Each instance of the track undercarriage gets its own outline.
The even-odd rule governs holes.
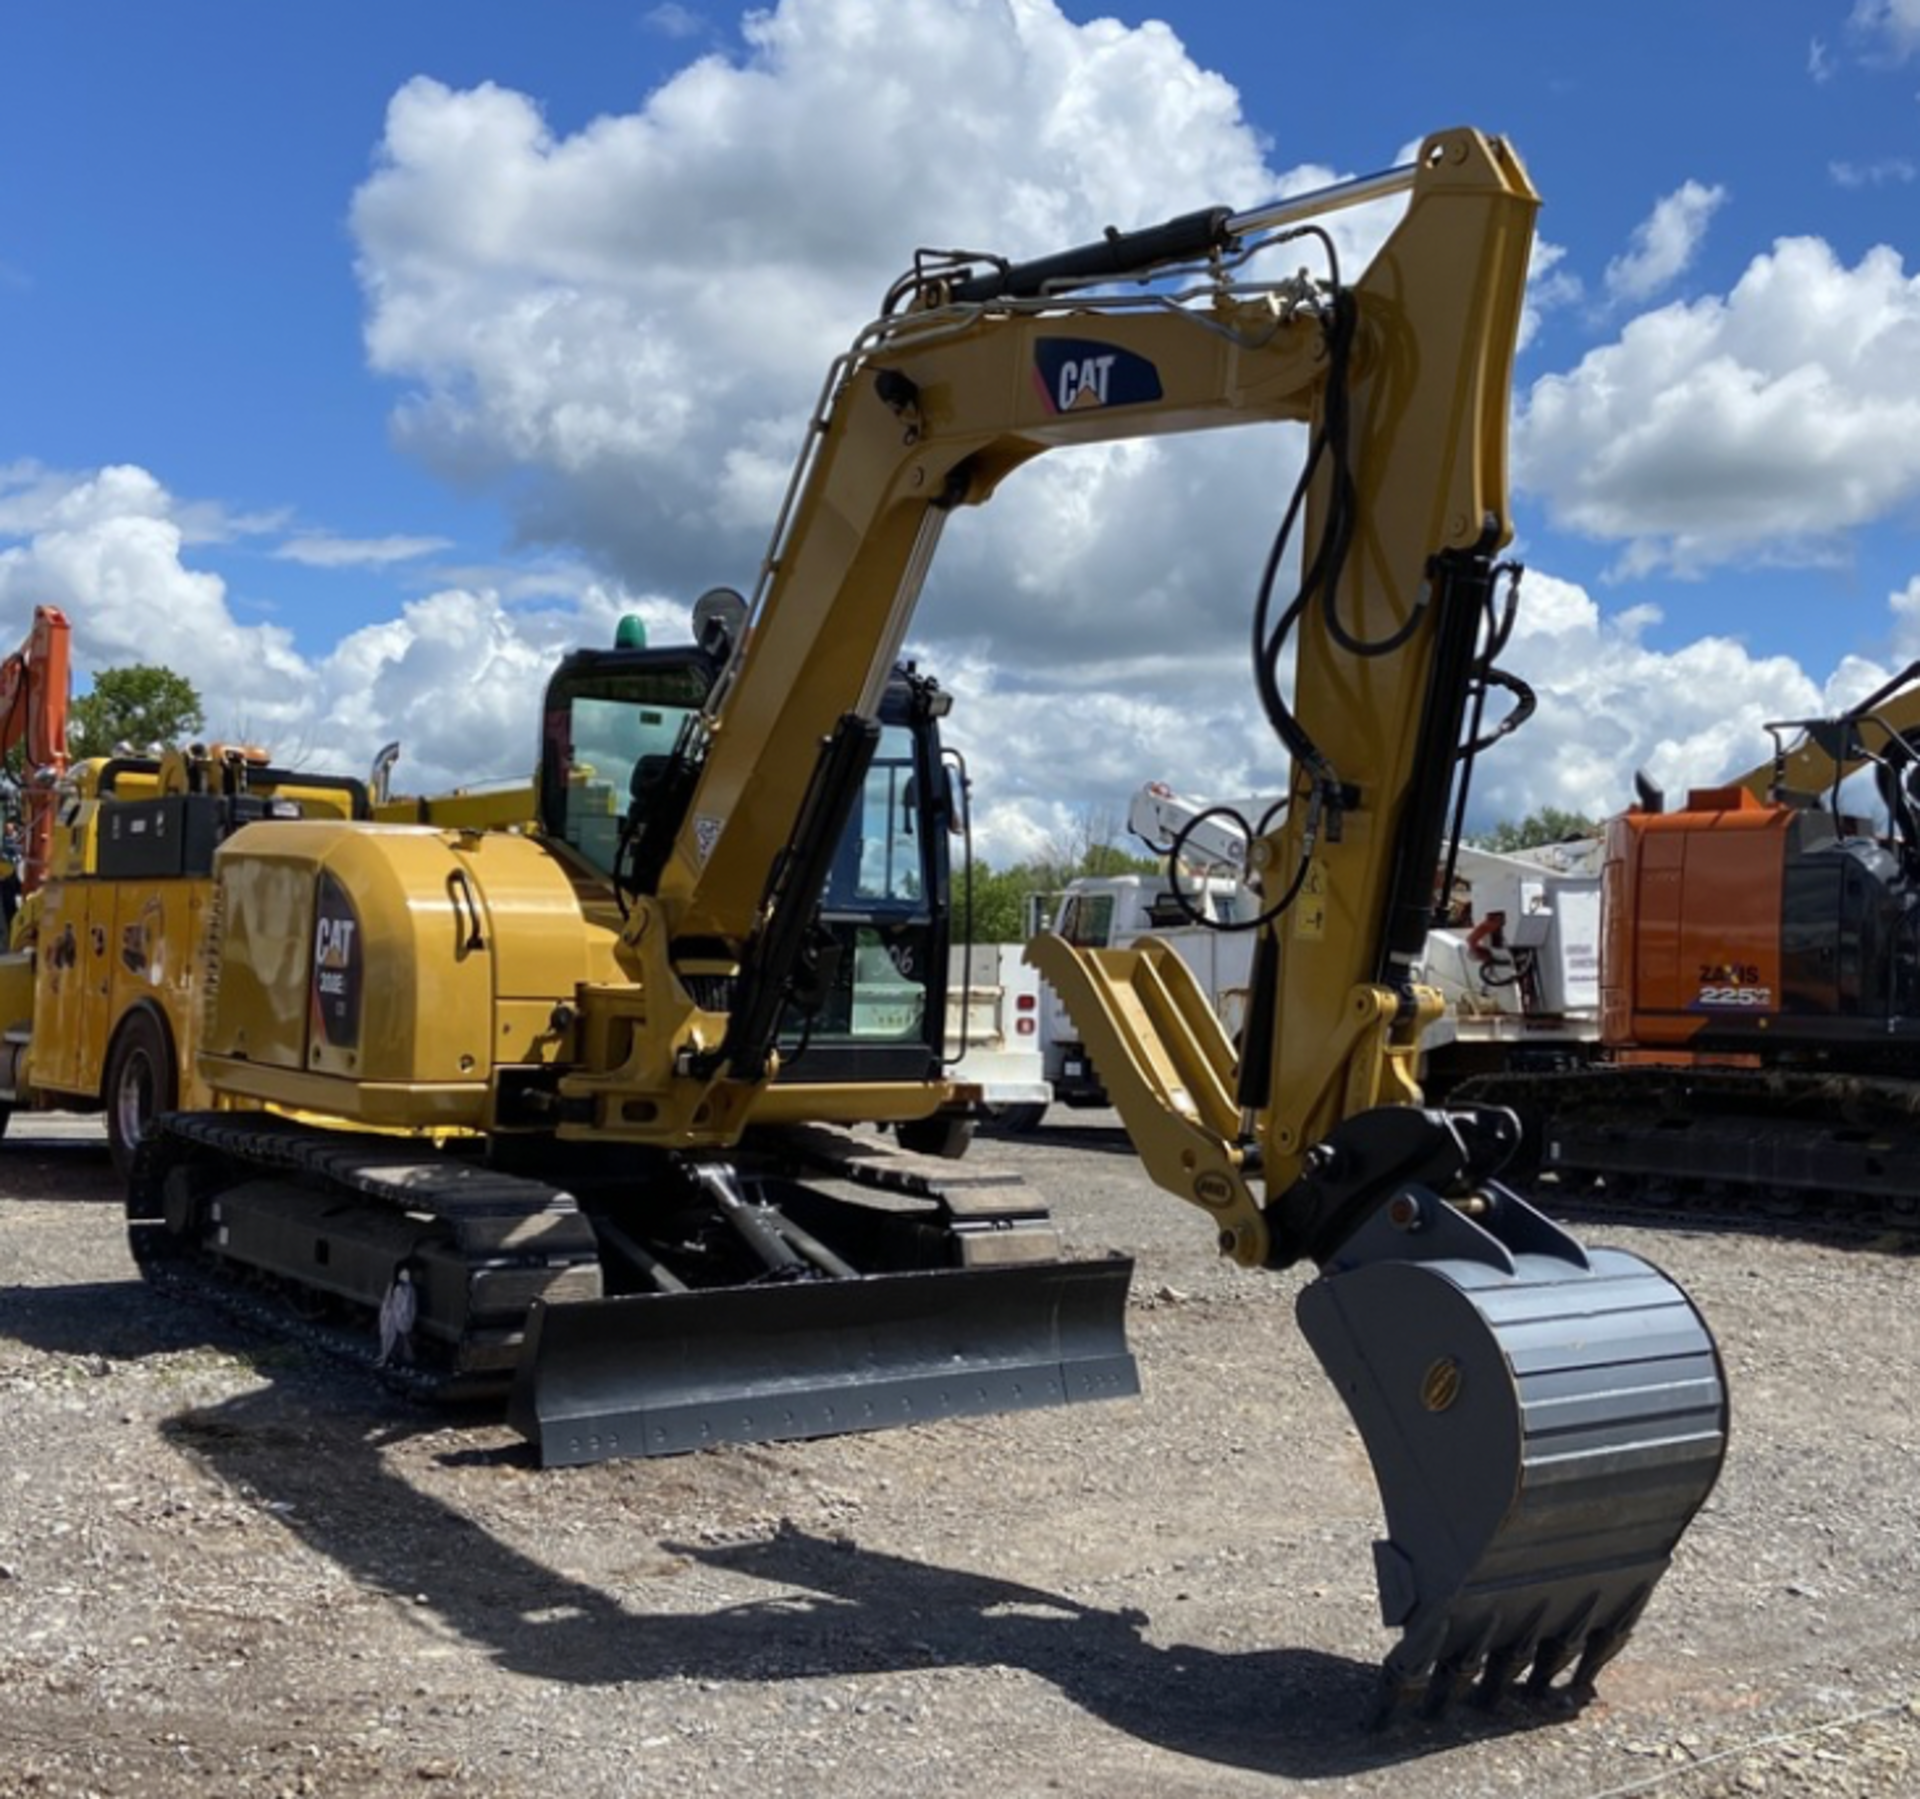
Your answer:
[[[1537,1168],[1585,1205],[1650,1207],[1722,1220],[1728,1217],[1898,1231],[1920,1239],[1920,1082],[1890,1074],[1853,1074],[1814,1068],[1681,1068],[1648,1066],[1486,1077],[1460,1088],[1459,1097],[1512,1107],[1527,1121]]]
[[[769,1136],[721,1159],[664,1154],[567,1158],[563,1146],[545,1146],[565,1185],[401,1136],[325,1130],[272,1114],[216,1112],[165,1116],[140,1144],[127,1212],[133,1254],[148,1277],[377,1368],[386,1381],[422,1398],[501,1401],[546,1464],[676,1452],[723,1441],[766,1441],[1132,1394],[1139,1380],[1123,1338],[1128,1261],[1065,1262],[1047,1213],[1021,1185],[972,1174],[937,1182],[911,1159],[825,1130]]]

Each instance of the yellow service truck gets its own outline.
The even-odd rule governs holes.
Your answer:
[[[214,891],[213,854],[219,843],[246,823],[298,818],[363,819],[370,815],[366,784],[354,778],[277,769],[259,751],[195,746],[156,758],[97,758],[77,763],[61,776],[56,793],[46,879],[23,901],[0,971],[0,1129],[16,1110],[104,1111],[113,1160],[124,1176],[139,1137],[157,1112],[219,1104],[196,1072],[194,1054],[203,988],[203,927]]]

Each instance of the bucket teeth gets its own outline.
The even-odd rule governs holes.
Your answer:
[[[1592,1614],[1594,1600],[1591,1596],[1570,1624],[1540,1645],[1526,1687],[1529,1697],[1539,1697],[1547,1693],[1559,1677],[1581,1652],[1588,1621]]]
[[[1442,1718],[1463,1702],[1491,1714],[1516,1697],[1528,1703],[1558,1703],[1578,1707],[1591,1697],[1598,1672],[1626,1646],[1653,1586],[1645,1582],[1620,1612],[1596,1626],[1597,1595],[1590,1595],[1559,1632],[1543,1640],[1538,1633],[1547,1608],[1537,1603],[1509,1630],[1504,1618],[1488,1617],[1452,1651],[1427,1661],[1404,1642],[1381,1665],[1368,1727],[1382,1729],[1409,1713],[1431,1722]],[[1450,1634],[1441,1623],[1423,1641]],[[1570,1679],[1560,1680],[1570,1666],[1576,1670]]]
[[[1518,1632],[1495,1646],[1487,1656],[1478,1685],[1473,1693],[1473,1703],[1490,1712],[1498,1709],[1508,1696],[1513,1682],[1534,1659],[1538,1648],[1540,1627],[1547,1607],[1542,1603],[1535,1606]]]
[[[1592,1694],[1599,1672],[1622,1650],[1641,1616],[1652,1590],[1652,1582],[1642,1586],[1619,1617],[1605,1628],[1591,1632],[1582,1645],[1579,1664],[1571,1682],[1572,1691],[1580,1695]]]
[[[1460,1649],[1436,1664],[1428,1681],[1423,1710],[1429,1718],[1437,1718],[1445,1714],[1474,1687],[1488,1659],[1496,1628],[1495,1620],[1489,1619],[1474,1638]]]

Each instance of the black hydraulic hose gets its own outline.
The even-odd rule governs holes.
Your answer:
[[[1505,562],[1491,570],[1491,581],[1506,577],[1505,600],[1497,611],[1493,604],[1493,589],[1488,587],[1487,638],[1472,672],[1471,720],[1458,753],[1459,777],[1455,784],[1452,817],[1445,836],[1444,859],[1436,889],[1441,914],[1449,907],[1458,864],[1473,771],[1479,754],[1516,729],[1537,710],[1537,696],[1529,684],[1492,664],[1509,641],[1517,615],[1519,582],[1525,569],[1518,562]],[[1491,731],[1482,732],[1488,690],[1496,685],[1513,694],[1516,703]]]
[[[1474,692],[1480,630],[1496,573],[1486,553],[1476,550],[1443,552],[1431,560],[1429,577],[1436,620],[1434,645],[1412,759],[1412,775],[1402,806],[1376,975],[1380,984],[1397,990],[1405,984],[1405,973],[1421,955],[1434,919],[1434,873],[1441,865],[1469,695]]]
[[[1270,1102],[1278,1001],[1279,963],[1277,935],[1269,929],[1257,940],[1250,977],[1250,1006],[1242,1027],[1235,1099],[1242,1112],[1258,1112]]]
[[[1321,423],[1274,538],[1261,578],[1253,625],[1254,675],[1263,711],[1288,752],[1307,773],[1330,831],[1337,835],[1345,793],[1336,771],[1285,701],[1279,671],[1286,644],[1310,605],[1318,598],[1326,612],[1329,632],[1346,647],[1384,654],[1384,648],[1357,645],[1334,616],[1339,584],[1357,527],[1357,493],[1350,466],[1348,431],[1348,387],[1349,357],[1358,319],[1357,300],[1338,284],[1336,267],[1326,333],[1328,371]],[[1321,537],[1303,571],[1295,596],[1274,619],[1279,565],[1322,463],[1328,461],[1329,503]],[[1276,909],[1282,909],[1299,890],[1309,852],[1302,852],[1303,867]]]

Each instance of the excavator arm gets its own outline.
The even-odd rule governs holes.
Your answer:
[[[1247,213],[1212,210],[1026,264],[926,254],[830,374],[754,597],[711,698],[668,769],[650,776],[651,890],[634,895],[621,935],[622,980],[581,991],[588,1040],[623,1045],[620,1061],[562,1089],[594,1103],[593,1131],[724,1141],[777,1070],[776,1027],[807,951],[807,913],[863,778],[878,708],[946,521],[1038,456],[1066,447],[1266,423],[1304,427],[1308,452],[1254,605],[1255,689],[1293,765],[1288,804],[1248,857],[1264,902],[1244,1044],[1230,1044],[1177,959],[1153,949],[1086,953],[1043,940],[1035,956],[1070,1006],[1153,1179],[1209,1214],[1225,1252],[1247,1266],[1317,1265],[1299,1300],[1302,1326],[1353,1413],[1380,1479],[1388,1533],[1377,1552],[1384,1622],[1405,1633],[1383,1669],[1383,1707],[1421,1690],[1436,1704],[1476,1677],[1494,1695],[1524,1674],[1542,1688],[1573,1663],[1582,1690],[1626,1638],[1725,1452],[1725,1394],[1712,1338],[1683,1293],[1636,1257],[1584,1250],[1498,1178],[1519,1137],[1510,1113],[1424,1109],[1414,1073],[1420,1031],[1440,1002],[1416,984],[1441,856],[1495,689],[1529,699],[1492,661],[1510,626],[1507,399],[1538,199],[1510,148],[1469,130],[1433,135],[1406,169]],[[1405,215],[1357,277],[1342,274],[1321,219],[1339,205],[1405,191]],[[1255,280],[1252,257],[1283,242],[1324,272]]]
[[[1773,752],[1765,760],[1733,778],[1726,786],[1745,788],[1759,800],[1797,798],[1802,802],[1830,797],[1848,777],[1867,765],[1887,769],[1890,779],[1910,768],[1915,758],[1915,741],[1920,732],[1920,662],[1912,663],[1845,712],[1831,717],[1770,722],[1764,727],[1773,739]]]

